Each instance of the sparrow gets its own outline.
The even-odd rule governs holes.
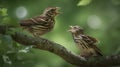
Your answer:
[[[97,38],[94,38],[85,34],[84,35],[84,31],[82,27],[75,25],[77,26],[70,26],[70,29],[67,31],[71,32],[71,33],[73,37],[74,42],[76,43],[77,47],[79,47],[80,51],[81,51],[80,55],[83,57],[87,57],[86,58],[88,57],[95,56],[103,56],[103,54],[102,54],[100,49],[96,46],[96,43],[99,42],[95,39]]]
[[[34,35],[32,36],[38,37],[43,35],[51,31],[53,28],[55,24],[55,17],[61,12],[57,11],[61,8],[57,7],[48,7],[50,8],[46,8],[41,15],[37,16],[36,16],[32,18],[25,19],[20,21],[20,26],[24,27],[22,28],[28,31]]]

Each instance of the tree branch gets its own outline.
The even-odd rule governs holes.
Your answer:
[[[59,56],[68,62],[75,65],[83,67],[104,67],[102,66],[107,67],[112,66],[116,66],[120,65],[120,55],[112,56],[96,57],[92,57],[86,60],[85,59],[85,58],[79,56],[74,54],[69,51],[64,47],[59,44],[56,43],[52,41],[50,41],[46,39],[42,38],[38,38],[25,35],[21,33],[15,32],[16,33],[11,35],[13,39],[14,40],[19,43],[27,46],[33,45],[34,47],[35,48],[45,50],[53,53]],[[0,32],[1,34],[5,34],[5,33],[9,28],[5,26],[0,26]]]

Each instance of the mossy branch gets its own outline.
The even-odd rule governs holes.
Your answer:
[[[14,32],[16,33],[11,35],[11,36],[13,39],[14,40],[19,43],[24,45],[29,46],[33,45],[34,47],[35,48],[48,51],[55,54],[59,56],[65,60],[69,63],[70,63],[77,66],[84,67],[104,67],[115,66],[119,66],[120,64],[120,55],[109,56],[97,57],[92,57],[86,60],[84,60],[86,59],[82,57],[74,54],[66,49],[66,48],[59,44],[49,40],[42,38],[38,37],[40,38],[28,36],[22,33],[16,32]],[[5,34],[5,33],[9,27],[5,26],[0,26],[0,34],[6,35]]]

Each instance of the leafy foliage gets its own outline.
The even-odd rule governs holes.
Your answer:
[[[1,8],[0,11],[0,15],[3,16],[7,16],[8,14],[7,13],[7,9],[5,8]]]
[[[22,46],[17,43],[16,42],[12,40],[11,35],[16,33],[14,32],[17,31],[21,31],[22,33],[22,29],[20,27],[19,29],[19,24],[18,23],[15,19],[11,19],[13,18],[9,16],[7,12],[7,8],[1,8],[0,10],[0,14],[1,20],[0,21],[0,25],[7,25],[12,27],[14,28],[9,28],[11,29],[7,30],[6,35],[0,34],[0,55],[2,62],[0,63],[4,63],[4,64],[0,66],[0,67],[4,67],[4,65],[7,66],[11,66],[13,63],[14,62],[17,60],[18,60],[17,55],[19,53],[25,53],[29,51],[29,48],[27,47]],[[13,58],[14,56],[14,60]]]

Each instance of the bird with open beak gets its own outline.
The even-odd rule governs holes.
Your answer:
[[[31,33],[36,37],[42,36],[43,35],[49,32],[54,28],[55,22],[55,17],[60,13],[59,10],[61,8],[57,7],[49,7],[45,9],[41,15],[31,18],[25,19],[20,22],[20,24],[23,28]]]
[[[96,46],[96,44],[97,40],[94,38],[90,36],[84,34],[84,31],[82,27],[75,25],[77,26],[70,26],[70,29],[67,31],[71,32],[71,33],[73,37],[73,39],[75,43],[77,46],[77,48],[78,46],[80,50],[80,54],[82,57],[86,57],[87,58],[93,56],[103,56],[100,49]]]

